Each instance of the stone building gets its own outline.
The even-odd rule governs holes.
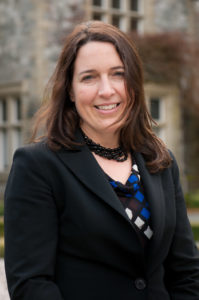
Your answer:
[[[196,1],[186,0],[177,1],[173,0],[62,0],[55,1],[51,0],[5,0],[0,2],[0,190],[1,198],[12,160],[13,153],[17,147],[25,143],[30,135],[31,121],[32,116],[42,101],[42,94],[45,86],[54,68],[64,38],[74,25],[84,20],[97,19],[114,24],[126,32],[134,30],[140,34],[170,31],[182,31],[192,36],[196,35],[197,29],[195,23]],[[155,129],[160,136],[174,152],[179,163],[182,175],[184,171],[183,138],[181,120],[180,100],[178,88],[174,85],[160,85],[152,82],[145,85],[146,98],[153,117],[159,122],[159,127]]]

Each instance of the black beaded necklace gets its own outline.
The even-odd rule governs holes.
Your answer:
[[[92,153],[93,152],[98,155],[105,158],[110,160],[114,160],[118,162],[122,162],[127,160],[128,156],[126,151],[120,147],[115,148],[111,149],[112,148],[106,148],[94,142],[87,136],[86,136],[84,132],[82,132],[84,139],[84,140]]]

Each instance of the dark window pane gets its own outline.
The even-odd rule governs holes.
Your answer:
[[[135,18],[131,18],[130,23],[130,30],[135,31],[137,31],[138,27],[138,20]]]
[[[93,5],[96,6],[102,6],[102,1],[100,0],[93,0]]]
[[[134,11],[138,11],[138,0],[130,0],[130,10]]]
[[[8,121],[7,120],[7,103],[5,99],[1,99],[3,100],[0,100],[0,118],[2,122]]]
[[[3,156],[2,154],[3,164],[3,168],[4,170],[7,166],[8,168],[8,139],[7,132],[6,130],[2,130],[2,141],[3,143],[2,148]]]
[[[95,13],[94,11],[92,19],[95,20],[102,20],[102,14],[98,13]]]
[[[7,104],[5,99],[2,104],[2,111],[3,109],[2,113],[3,111],[2,118],[3,116],[3,121],[7,121]]]
[[[112,8],[114,8],[119,9],[120,7],[120,0],[112,0]]]
[[[16,99],[16,116],[17,120],[21,120],[22,116],[21,115],[21,100],[20,99]]]
[[[161,100],[157,99],[154,98],[150,100],[150,110],[152,118],[158,120],[160,119],[160,101]]]
[[[112,25],[113,25],[119,28],[120,26],[120,17],[116,15],[113,15],[112,18]]]

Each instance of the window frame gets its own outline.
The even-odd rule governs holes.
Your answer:
[[[158,125],[153,124],[152,127],[153,130],[157,136],[164,140],[166,139],[166,131],[165,133],[166,125],[166,111],[165,100],[163,96],[159,95],[150,95],[147,100],[148,104],[148,106],[149,112],[152,118],[156,123]],[[151,113],[151,101],[153,100],[159,100],[159,118],[154,118]]]
[[[95,19],[94,14],[101,15],[101,16],[100,20],[112,24],[112,17],[117,15],[119,19],[120,17],[119,23],[119,27],[122,31],[127,32],[133,31],[133,29],[131,29],[131,20],[133,20],[134,19],[137,24],[137,28],[136,31],[140,33],[143,31],[142,21],[144,16],[144,0],[138,0],[138,9],[137,11],[133,10],[130,10],[130,4],[129,0],[123,0],[125,1],[120,0],[120,8],[113,8],[112,5],[112,0],[102,0],[102,5],[100,6],[96,6],[92,4],[92,0],[87,0],[88,19]]]
[[[0,139],[3,144],[2,149],[4,149],[0,154],[0,173],[3,174],[8,171],[11,164],[13,154],[16,149],[22,145],[24,137],[24,107],[23,109],[24,104],[23,97],[22,88],[21,84],[8,85],[0,85],[0,111],[2,108],[1,101],[6,101],[6,112],[7,118],[3,121],[1,117],[0,124]],[[4,139],[5,134],[6,138]],[[1,116],[1,111],[0,114]]]

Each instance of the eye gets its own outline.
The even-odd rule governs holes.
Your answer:
[[[120,71],[118,71],[112,74],[114,75],[112,76],[124,78],[124,74],[125,76],[124,72]]]
[[[88,81],[92,81],[90,80],[94,79],[94,75],[87,75],[83,77],[82,76],[82,81],[86,81],[84,82]]]

